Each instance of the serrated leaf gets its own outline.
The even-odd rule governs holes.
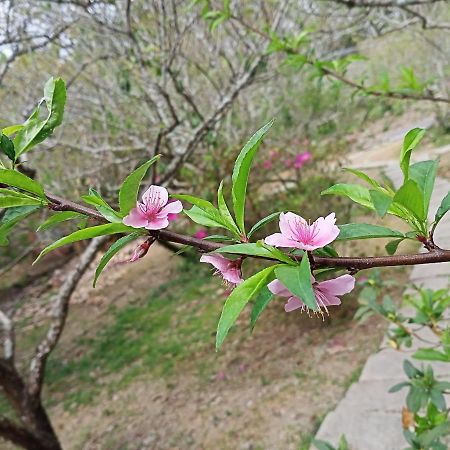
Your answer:
[[[39,183],[25,175],[17,171],[9,169],[0,169],[0,184],[3,184],[21,189],[28,192],[35,194],[41,198],[45,198],[44,189]]]
[[[246,192],[250,169],[254,156],[261,142],[272,126],[274,121],[272,119],[271,121],[258,130],[245,145],[241,151],[235,163],[232,176],[232,194],[234,213],[237,225],[243,234],[245,234],[244,216],[245,212],[245,208]]]
[[[157,161],[160,157],[160,155],[157,155],[136,169],[128,175],[122,184],[119,191],[119,203],[120,211],[123,215],[127,215],[132,208],[136,207],[136,203],[137,203],[140,185],[150,166]]]
[[[250,327],[253,332],[254,328],[258,319],[267,306],[273,298],[273,295],[267,287],[263,287],[258,294],[252,309],[250,320]]]
[[[30,150],[32,147],[46,139],[54,130],[58,126],[62,123],[65,103],[66,99],[66,89],[65,82],[60,78],[55,79],[50,78],[45,85],[44,90],[44,97],[32,114],[24,124],[23,128],[19,129],[14,139],[15,153],[16,161],[21,154]],[[40,119],[40,109],[43,101],[47,109],[47,117],[43,120]]]
[[[321,195],[337,195],[344,196],[361,205],[373,210],[375,209],[371,199],[370,193],[368,189],[362,186],[354,184],[345,184],[339,183],[321,192]]]
[[[264,226],[277,218],[278,218],[281,213],[279,212],[275,212],[262,219],[255,224],[248,233],[248,238],[249,238],[257,231]]]
[[[112,244],[102,257],[96,269],[93,284],[94,289],[98,279],[101,274],[106,266],[113,257],[123,248],[129,243],[138,238],[143,233],[139,232],[135,232],[128,235],[122,237]]]
[[[304,302],[311,310],[318,310],[318,306],[311,283],[311,272],[308,254],[304,253],[300,265],[296,266],[280,266],[275,270],[275,274],[279,281],[293,294]]]
[[[60,211],[62,212],[57,212],[52,215],[39,226],[36,231],[44,231],[53,227],[62,222],[74,219],[85,217],[83,214],[77,212],[69,211]]]
[[[400,156],[400,166],[404,175],[404,182],[408,181],[409,175],[409,171],[410,159],[412,150],[416,147],[423,137],[425,133],[425,130],[420,128],[414,128],[408,132],[405,136],[402,149]]]
[[[60,239],[43,249],[33,264],[34,264],[48,253],[60,247],[71,243],[96,237],[121,233],[134,232],[134,229],[123,224],[115,223],[105,224],[82,229]]]
[[[336,240],[368,239],[373,238],[400,237],[404,239],[405,235],[401,232],[385,227],[376,225],[368,224],[351,223],[349,224],[344,224],[339,226],[340,232]]]
[[[275,265],[266,268],[240,283],[231,293],[225,302],[217,328],[216,341],[216,349],[218,350],[222,344],[230,329],[237,319],[245,306],[251,298],[259,292],[262,288],[266,286],[269,278],[277,266]]]

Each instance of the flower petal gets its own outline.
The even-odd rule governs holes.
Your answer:
[[[165,228],[169,225],[169,220],[166,218],[154,218],[156,219],[149,220],[147,221],[147,225],[145,227],[146,229],[153,230],[157,230]]]
[[[183,208],[182,203],[178,200],[176,201],[170,202],[165,206],[161,209],[157,215],[158,218],[163,218],[167,216],[169,214],[176,214],[181,212]]]
[[[305,305],[304,304],[299,298],[293,296],[289,298],[288,302],[284,305],[285,312],[290,312],[300,308]]]
[[[286,237],[281,233],[277,233],[270,235],[264,239],[264,242],[269,245],[272,245],[276,247],[280,247],[299,248],[300,243]]]
[[[148,204],[156,205],[161,208],[167,204],[168,200],[168,192],[166,188],[159,186],[155,185],[151,185],[144,193],[142,197],[143,203]]]
[[[221,271],[223,279],[233,284],[239,284],[244,281],[242,280],[240,270],[236,268],[230,268],[232,269],[228,269]]]
[[[277,279],[275,279],[267,285],[267,287],[273,294],[278,295],[284,297],[288,297],[292,296],[292,293]]]
[[[279,225],[281,233],[287,238],[292,240],[299,241],[299,235],[297,230],[299,222],[306,224],[306,221],[302,217],[291,212],[284,213],[280,213]]]
[[[222,273],[226,271],[228,269],[229,263],[230,261],[226,258],[221,255],[216,254],[213,254],[209,255],[202,255],[200,259],[200,262],[205,262],[211,264]]]
[[[320,248],[332,242],[336,239],[339,234],[340,230],[335,224],[336,220],[335,213],[330,213],[326,218],[320,217],[314,222],[313,227],[315,226],[317,230],[317,233],[311,243],[316,248]]]
[[[123,218],[123,223],[128,226],[130,226],[136,228],[141,228],[146,226],[148,221],[146,217],[142,215],[139,209],[140,208],[133,208],[128,215]]]
[[[321,291],[328,297],[328,295],[334,296],[343,295],[352,291],[355,285],[355,278],[348,274],[339,277],[318,283],[317,288]]]

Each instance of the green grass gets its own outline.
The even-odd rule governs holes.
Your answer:
[[[92,339],[79,339],[75,346],[80,357],[73,357],[61,354],[64,349],[53,354],[47,367],[46,382],[53,403],[56,399],[52,394],[63,393],[64,406],[72,408],[84,404],[92,403],[101,390],[105,389],[103,377],[114,374],[113,380],[108,383],[108,388],[111,393],[124,386],[143,373],[149,373],[166,379],[174,374],[179,363],[195,361],[194,354],[211,350],[210,355],[214,357],[213,347],[214,343],[213,333],[215,329],[222,302],[217,297],[217,279],[212,284],[209,272],[185,264],[172,280],[151,293],[144,302],[127,306],[120,310],[112,311],[114,319],[112,323],[104,328]],[[196,367],[200,375],[207,375],[204,354]]]

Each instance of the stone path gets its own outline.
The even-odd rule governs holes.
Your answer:
[[[345,396],[334,410],[327,415],[315,438],[328,441],[337,446],[340,435],[345,434],[351,450],[400,450],[409,446],[403,437],[401,417],[402,408],[405,404],[406,389],[392,394],[388,393],[389,388],[398,382],[405,381],[405,377],[402,366],[404,359],[408,358],[417,345],[416,341],[410,352],[399,352],[392,349],[384,349],[369,357],[364,367],[359,381],[351,386]],[[411,273],[410,280],[417,284],[434,289],[438,289],[449,286],[450,263],[415,266]],[[435,212],[439,206],[441,200],[450,190],[450,182],[443,179],[437,179],[430,205],[430,217],[434,217]],[[436,232],[436,243],[443,248],[450,248],[450,214],[442,220]],[[392,162],[385,167],[384,171],[398,187],[402,181],[402,174],[397,163]],[[432,363],[436,375],[450,377],[449,365],[444,363]],[[385,348],[387,343],[383,342],[381,348]]]

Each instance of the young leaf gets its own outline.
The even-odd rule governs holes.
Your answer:
[[[341,240],[364,239],[375,238],[398,237],[405,238],[405,235],[401,232],[393,230],[389,228],[370,224],[349,223],[351,224],[344,224],[339,226],[340,232],[336,240]]]
[[[218,324],[216,338],[216,349],[219,349],[228,333],[229,330],[234,323],[245,306],[252,297],[258,293],[261,289],[267,285],[269,278],[277,266],[275,265],[266,268],[247,279],[237,286],[228,297],[224,305]]]
[[[242,233],[245,234],[245,227],[244,223],[246,191],[247,187],[250,169],[254,155],[258,149],[261,142],[273,124],[273,119],[255,133],[245,145],[241,151],[235,163],[232,176],[232,195],[235,218],[238,226]]]
[[[325,190],[321,192],[321,195],[339,195],[347,197],[356,203],[357,203],[370,209],[375,209],[371,199],[370,193],[368,189],[362,186],[354,184],[336,184]]]
[[[4,127],[3,130],[1,130],[3,134],[9,137],[10,136],[20,130],[24,127],[22,124],[18,124],[16,125],[9,126],[5,128]]]
[[[287,255],[281,251],[276,248],[267,245],[263,245],[256,243],[239,243],[241,244],[228,245],[215,250],[215,252],[220,253],[225,253],[246,255],[263,257],[268,258],[274,259],[289,264],[295,264],[295,262]]]
[[[0,131],[0,151],[4,153],[11,161],[15,161],[15,154],[14,145],[12,141],[4,134]]]
[[[402,238],[400,239],[394,240],[385,245],[385,248],[388,254],[390,255],[394,255],[396,252],[400,243],[405,239]]]
[[[34,206],[26,206],[8,209],[4,215],[2,220],[0,223],[0,246],[4,246],[8,245],[8,235],[15,226],[22,220],[40,208],[41,207],[36,205]]]
[[[119,203],[120,211],[123,215],[127,215],[132,208],[136,207],[140,185],[150,166],[160,158],[160,155],[157,155],[136,169],[130,174],[126,178],[123,183],[119,191]]]
[[[262,313],[266,307],[273,298],[273,294],[270,291],[267,287],[262,288],[258,294],[252,309],[250,321],[250,326],[252,332],[259,317]]]
[[[3,184],[21,189],[31,193],[35,194],[41,198],[45,199],[44,188],[37,182],[23,174],[17,171],[8,169],[0,169],[0,184]]]
[[[110,223],[91,227],[76,231],[73,233],[60,239],[43,249],[33,264],[40,260],[43,256],[59,247],[75,242],[101,236],[115,234],[119,233],[134,232],[134,229],[123,224],[115,223]]]
[[[122,237],[112,244],[102,257],[96,270],[93,285],[95,289],[98,278],[106,266],[113,257],[115,255],[124,247],[129,243],[138,238],[142,233],[138,231]]]
[[[450,191],[442,200],[440,205],[435,215],[434,226],[433,225],[434,229],[440,221],[444,216],[450,209]]]
[[[275,212],[262,219],[255,224],[248,233],[248,238],[250,238],[254,233],[267,224],[274,220],[278,218],[280,214],[280,212]]]
[[[373,187],[377,189],[381,188],[380,184],[375,180],[373,179],[363,172],[359,170],[350,168],[346,168],[342,169],[353,174],[359,178],[366,182]]]
[[[56,127],[62,123],[63,116],[66,97],[66,89],[65,82],[60,78],[55,79],[50,78],[45,85],[44,90],[44,97],[32,114],[17,133],[14,139],[15,153],[16,161],[21,154],[30,150],[32,147],[46,139],[53,131]],[[47,117],[43,120],[40,119],[40,110],[41,106],[44,101],[48,112]]]
[[[56,212],[56,213],[52,215],[39,226],[36,231],[43,231],[52,228],[58,224],[62,222],[74,219],[85,217],[87,217],[82,214],[77,212],[69,211]]]
[[[450,358],[450,356],[445,354],[444,352],[435,349],[427,348],[423,348],[418,350],[411,356],[416,359],[421,360],[440,361],[449,362]]]
[[[393,198],[384,192],[379,190],[371,190],[369,191],[372,202],[377,213],[380,217],[384,217],[392,204]]]
[[[408,181],[409,175],[409,167],[411,154],[412,150],[416,147],[423,137],[425,133],[425,130],[420,128],[414,128],[407,133],[404,139],[403,146],[400,157],[400,166],[404,175],[404,182]]]
[[[424,209],[425,217],[427,217],[429,208],[430,201],[434,186],[437,171],[438,167],[438,160],[432,161],[424,161],[416,163],[410,166],[409,171],[409,175],[410,179],[414,180],[422,191],[424,199]]]
[[[182,210],[191,220],[200,225],[208,227],[216,227],[228,229],[228,228],[224,226],[221,222],[214,220],[218,218],[213,216],[201,209],[194,205],[190,210]]]
[[[283,265],[278,267],[275,271],[275,275],[284,286],[297,297],[301,299],[310,309],[317,310],[318,308],[311,282],[311,272],[308,254],[304,253],[302,260],[299,266],[287,266]]]
[[[0,208],[8,208],[22,206],[41,205],[43,201],[29,196],[20,192],[15,191],[8,189],[0,188]]]
[[[235,230],[235,234],[240,235],[239,230],[235,223],[235,222],[228,208],[225,200],[223,194],[223,181],[221,181],[221,182],[218,189],[218,208],[220,213],[222,217],[228,224],[230,229],[234,229]]]
[[[396,193],[393,200],[396,203],[404,207],[412,213],[415,217],[421,221],[427,220],[426,219],[424,204],[424,197],[422,192],[419,188],[416,182],[409,178],[400,188]]]

